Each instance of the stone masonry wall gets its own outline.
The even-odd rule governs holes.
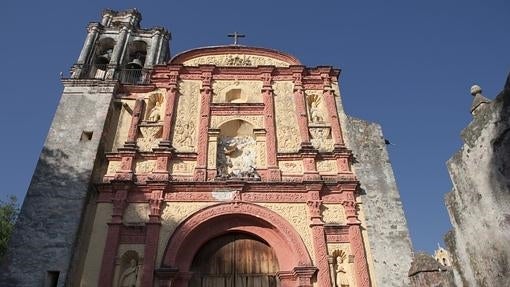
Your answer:
[[[352,150],[355,158],[354,172],[361,184],[361,199],[363,203],[368,235],[369,245],[374,263],[375,279],[374,286],[388,287],[397,286],[409,286],[409,280],[407,274],[411,264],[413,253],[408,228],[399,194],[389,159],[381,129],[379,125],[350,117],[340,114],[347,147]]]
[[[92,190],[90,185],[92,173],[108,112],[117,82],[99,82],[91,80],[63,80],[64,90],[34,174],[8,247],[8,251],[0,268],[0,285],[5,287],[16,286],[42,286],[48,271],[59,271],[58,287],[65,285],[80,230],[80,224],[83,218],[85,206]],[[92,132],[92,138],[81,137],[83,131]]]
[[[461,134],[465,145],[446,163],[453,183],[453,190],[446,195],[445,201],[448,208],[453,229],[445,237],[445,241],[452,256],[455,277],[457,286],[510,286],[510,86],[489,103],[479,106],[471,123]]]

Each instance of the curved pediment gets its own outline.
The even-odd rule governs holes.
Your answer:
[[[292,65],[301,65],[299,60],[292,56],[275,50],[263,48],[229,45],[231,46],[219,46],[198,48],[180,53],[170,60],[170,64],[181,64],[185,66],[212,65],[228,67],[246,67],[265,66],[288,67]]]

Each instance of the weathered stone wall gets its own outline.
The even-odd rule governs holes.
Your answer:
[[[412,287],[454,287],[453,273],[450,267],[443,266],[439,263],[431,256],[427,254],[423,253],[419,253],[415,255],[415,256],[409,271],[409,275]]]
[[[374,263],[375,279],[374,286],[409,286],[407,275],[412,259],[412,247],[402,205],[389,159],[381,129],[379,125],[342,115],[343,110],[340,115],[347,147],[352,150],[355,158],[354,172],[361,184],[361,197],[368,236],[369,246]]]
[[[60,271],[58,286],[64,286],[78,241],[80,226],[88,199],[93,192],[90,188],[93,168],[102,140],[102,135],[117,82],[108,82],[63,80],[64,90],[57,110],[25,199],[9,245],[7,254],[0,268],[0,286],[42,286],[48,271]],[[81,139],[83,131],[92,132],[92,139]],[[75,256],[80,254],[76,251]]]
[[[446,195],[445,201],[448,208],[453,229],[444,238],[452,257],[457,286],[510,286],[510,128],[510,91],[506,90],[497,96],[495,100],[490,103],[479,106],[475,113],[474,119],[462,133],[463,147],[446,163],[453,183],[453,190]]]

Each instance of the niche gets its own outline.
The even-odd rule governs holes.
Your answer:
[[[252,124],[242,120],[233,120],[225,123],[220,126],[220,133],[217,145],[217,179],[239,179],[260,180],[260,177],[256,171],[256,143]]]
[[[164,97],[162,93],[158,92],[150,95],[147,100],[145,117],[145,121],[149,123],[154,123],[158,122],[162,120],[163,108],[163,103]]]

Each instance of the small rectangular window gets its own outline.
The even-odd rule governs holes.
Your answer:
[[[89,141],[92,139],[93,133],[92,131],[82,131],[81,137],[80,138],[80,142]]]
[[[47,271],[45,282],[45,287],[57,287],[60,271]]]

